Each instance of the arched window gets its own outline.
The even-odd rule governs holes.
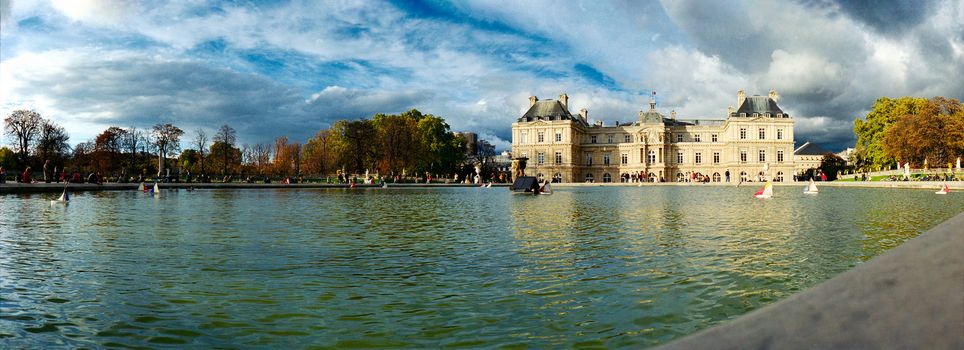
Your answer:
[[[743,181],[745,182],[749,180],[748,175],[745,171],[741,171],[740,176],[741,181]]]
[[[585,181],[588,182],[592,182],[594,181],[594,177],[592,173],[587,173],[585,176]]]
[[[603,176],[603,182],[606,183],[612,182],[612,178],[610,174],[608,173],[604,173]]]
[[[538,173],[536,177],[537,177],[538,180],[541,184],[543,181],[543,177],[545,176],[541,173]]]
[[[721,177],[720,173],[716,172],[712,174],[712,181],[715,182],[721,182]]]
[[[678,173],[676,176],[676,180],[677,182],[681,182],[685,181],[685,177],[682,173]]]
[[[624,173],[620,175],[620,178],[621,182],[630,182],[630,174],[626,173]]]
[[[658,179],[654,173],[651,172],[647,174],[647,180],[651,182],[657,182],[658,180]]]
[[[553,177],[552,182],[557,183],[561,183],[562,181],[562,177],[561,173],[556,173]]]
[[[777,173],[775,180],[777,182],[783,182],[784,178],[784,173],[781,171]]]

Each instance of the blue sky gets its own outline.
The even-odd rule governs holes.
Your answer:
[[[375,113],[396,113],[412,108],[445,117],[455,131],[474,131],[503,149],[508,147],[511,123],[527,109],[530,94],[549,99],[567,92],[572,110],[587,108],[591,118],[611,122],[633,120],[655,90],[663,113],[675,110],[681,118],[724,118],[727,106],[736,104],[736,90],[763,95],[772,89],[781,93],[781,106],[796,119],[796,142],[815,141],[834,151],[853,145],[852,120],[865,114],[878,96],[964,96],[964,4],[960,1],[859,1],[838,3],[832,0],[770,1],[495,1],[324,1],[261,2],[68,0],[48,1],[0,0],[0,111],[5,115],[18,108],[30,108],[66,127],[73,143],[89,140],[111,125],[145,127],[168,121],[184,129],[189,140],[200,127],[210,132],[225,122],[237,128],[240,143],[270,142],[281,135],[302,142],[335,120],[369,117]]]

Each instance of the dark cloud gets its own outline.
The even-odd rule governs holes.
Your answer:
[[[929,17],[932,6],[931,1],[877,0],[846,0],[848,1],[833,1],[847,16],[867,25],[878,33],[897,35],[905,34],[911,29],[922,23]]]

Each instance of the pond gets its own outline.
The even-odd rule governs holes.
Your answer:
[[[100,347],[389,348],[637,348],[662,343],[730,319],[808,288],[898,245],[962,211],[964,195],[935,196],[931,190],[825,188],[816,196],[803,195],[801,187],[777,187],[773,199],[753,199],[754,187],[559,187],[552,196],[514,195],[504,188],[222,190],[168,191],[158,198],[134,192],[75,193],[69,205],[50,205],[51,194],[0,196],[0,348]]]

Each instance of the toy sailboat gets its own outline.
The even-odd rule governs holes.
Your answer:
[[[816,185],[812,179],[811,179],[809,184],[807,188],[806,187],[803,193],[806,194],[816,194],[820,193]]]
[[[61,196],[55,200],[51,200],[51,204],[66,204],[69,202],[70,198],[69,199],[69,194],[67,191],[67,186],[65,185],[63,192]]]
[[[767,181],[763,188],[758,191],[754,194],[754,197],[759,198],[768,198],[772,197],[773,191],[772,187],[772,183],[769,181]]]
[[[156,197],[159,197],[161,194],[161,192],[158,184],[156,182],[153,187],[154,188],[151,188],[149,192]]]
[[[946,183],[943,183],[943,185],[941,189],[938,191],[934,193],[936,194],[947,194],[951,191]]]
[[[138,189],[144,192],[147,192],[148,190],[148,188],[144,182],[141,182],[138,187]]]

